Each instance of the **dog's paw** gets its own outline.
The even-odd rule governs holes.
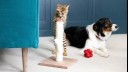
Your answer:
[[[99,55],[103,57],[105,58],[108,58],[110,55],[108,53],[104,53],[104,54]]]

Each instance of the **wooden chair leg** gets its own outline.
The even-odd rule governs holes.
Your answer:
[[[23,68],[23,72],[27,72],[27,61],[28,57],[27,59],[28,53],[28,48],[22,48],[22,56]]]

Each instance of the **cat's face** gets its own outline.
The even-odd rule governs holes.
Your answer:
[[[69,7],[69,5],[64,5],[58,4],[56,10],[56,17],[62,18],[62,17],[67,15]]]

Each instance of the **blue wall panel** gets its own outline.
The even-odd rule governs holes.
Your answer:
[[[59,3],[64,4],[68,4],[70,5],[68,17],[67,22],[67,27],[72,26],[85,26],[94,22],[100,18],[102,17],[106,17],[110,18],[113,22],[113,23],[117,23],[119,25],[120,29],[116,32],[114,33],[127,33],[127,0],[41,0],[40,3],[40,36],[47,36],[52,35],[53,25],[53,17],[55,12],[56,6]]]

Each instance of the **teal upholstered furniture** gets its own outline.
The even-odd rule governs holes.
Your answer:
[[[24,48],[23,51],[23,54],[24,56],[26,52],[27,54],[27,49],[24,49],[27,48],[38,48],[38,37],[39,33],[38,28],[39,30],[38,24],[39,26],[38,17],[38,0],[0,0],[0,48]],[[23,60],[26,60],[26,58],[23,58]],[[25,72],[25,70],[23,71]]]

